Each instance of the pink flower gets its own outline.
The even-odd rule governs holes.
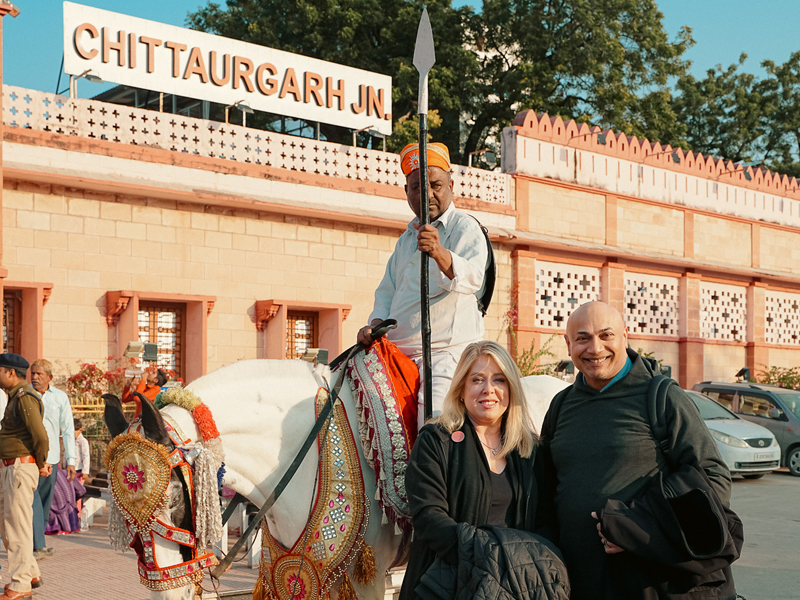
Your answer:
[[[123,475],[130,491],[138,491],[143,488],[143,484],[146,480],[144,472],[139,469],[138,465],[130,463],[123,468]]]

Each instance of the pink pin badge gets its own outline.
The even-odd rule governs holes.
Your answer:
[[[461,431],[456,431],[451,434],[451,438],[454,442],[458,443],[463,441],[465,437],[464,433]]]

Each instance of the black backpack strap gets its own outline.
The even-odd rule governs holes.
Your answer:
[[[669,460],[670,448],[670,437],[666,422],[666,401],[669,388],[673,385],[679,385],[676,381],[663,375],[657,375],[651,379],[648,391],[648,416],[652,433],[658,445],[665,457]]]
[[[484,236],[487,245],[488,253],[487,263],[484,278],[483,295],[477,299],[478,303],[478,307],[482,315],[485,316],[493,296],[496,278],[496,265],[494,251],[488,233],[488,229],[481,224],[479,220],[472,215],[470,215],[478,224]]]

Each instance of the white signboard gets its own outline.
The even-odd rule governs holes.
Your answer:
[[[66,73],[79,76],[88,70],[105,81],[229,105],[241,101],[256,110],[356,129],[369,128],[391,135],[391,77],[278,50],[64,1],[64,52]]]

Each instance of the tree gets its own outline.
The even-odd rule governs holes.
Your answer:
[[[764,118],[768,125],[764,141],[763,160],[772,170],[795,177],[800,177],[800,52],[794,52],[787,62],[779,66],[769,60],[762,63],[768,75],[761,85],[764,89],[762,107]]]
[[[426,4],[434,31],[437,61],[430,74],[430,106],[438,110],[444,124],[434,136],[448,145],[455,162],[463,162],[468,153],[482,148],[510,122],[517,112],[529,108],[610,127],[634,135],[662,139],[666,133],[679,129],[674,112],[670,111],[668,78],[683,75],[687,64],[680,57],[692,42],[689,28],[682,29],[675,42],[668,41],[655,0],[484,0],[479,14],[469,7],[453,8],[450,0],[427,0]],[[192,28],[390,75],[393,79],[393,112],[397,123],[415,113],[418,75],[412,63],[417,28],[422,9],[422,0],[228,0],[226,9],[211,3],[188,16],[187,23]],[[336,128],[325,128],[325,135],[337,137]]]
[[[763,156],[765,136],[768,130],[768,124],[764,114],[764,83],[751,74],[739,72],[738,68],[744,65],[747,55],[741,54],[738,62],[723,70],[721,66],[708,70],[705,78],[700,80],[689,74],[679,78],[674,89],[680,93],[673,98],[672,107],[682,127],[682,131],[676,131],[668,141],[694,151],[735,161],[751,162]]]

